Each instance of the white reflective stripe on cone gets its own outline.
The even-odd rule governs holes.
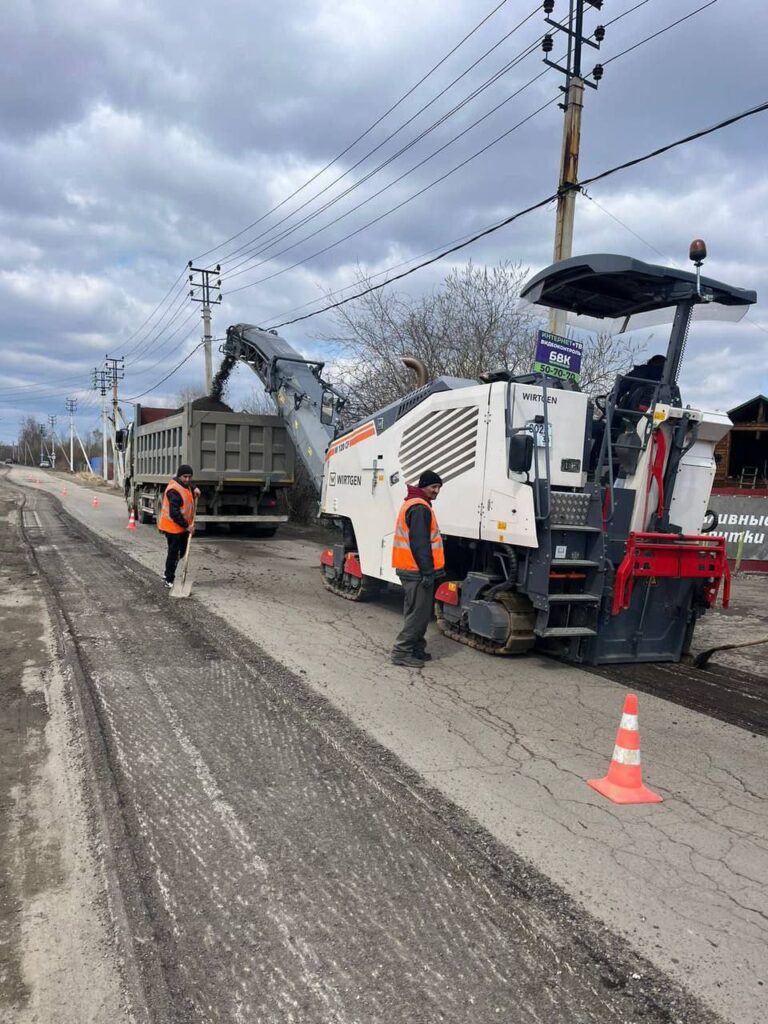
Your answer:
[[[639,731],[638,715],[623,713],[620,724],[620,728],[632,731]]]
[[[626,765],[641,765],[640,750],[632,750],[618,746],[614,746],[613,761]]]

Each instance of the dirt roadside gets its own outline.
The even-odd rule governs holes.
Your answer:
[[[99,848],[93,839],[92,815],[83,781],[85,758],[73,726],[68,681],[42,587],[19,540],[20,502],[4,492],[0,497],[0,815],[0,1020],[23,1024],[58,1021],[62,1024],[99,1024],[137,1020],[131,1014],[118,962]]]

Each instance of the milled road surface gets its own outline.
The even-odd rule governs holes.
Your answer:
[[[22,518],[36,561],[68,626],[85,696],[84,722],[110,770],[101,775],[103,804],[112,841],[122,843],[121,889],[134,940],[121,954],[137,966],[152,1021],[335,1022],[536,1022],[542,1024],[601,1022],[708,1022],[716,1018],[601,928],[554,886],[503,847],[287,671],[193,601],[172,601],[152,576],[60,512],[50,496],[28,495]],[[285,635],[286,645],[302,645],[301,635]]]

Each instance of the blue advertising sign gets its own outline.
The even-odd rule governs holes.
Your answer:
[[[552,376],[577,382],[580,380],[580,373],[583,349],[583,344],[579,341],[555,335],[539,329],[533,367],[534,371],[541,372]]]

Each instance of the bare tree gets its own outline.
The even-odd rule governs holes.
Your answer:
[[[242,403],[242,412],[257,415],[276,415],[277,409],[274,399],[262,388],[256,386]]]
[[[609,393],[618,374],[626,372],[636,363],[645,350],[646,344],[623,336],[612,335],[608,332],[599,332],[585,344],[582,358],[580,388],[591,396]]]
[[[20,424],[18,439],[19,450],[21,454],[20,461],[24,461],[27,457],[31,458],[34,465],[39,459],[41,448],[41,437],[40,426],[35,417],[30,415],[23,419]]]
[[[341,345],[342,355],[330,372],[347,395],[351,416],[365,416],[410,392],[414,380],[400,360],[407,354],[423,360],[430,376],[448,375],[477,380],[482,373],[505,370],[517,375],[531,371],[538,328],[545,326],[540,312],[518,298],[529,271],[519,263],[504,261],[490,268],[469,264],[452,270],[440,284],[430,292],[414,297],[386,289],[375,290],[337,309],[338,331],[323,338]],[[581,387],[592,395],[609,389],[617,372],[629,368],[640,349],[626,339],[603,333],[585,343]],[[359,270],[358,285],[368,287],[371,281]]]
[[[189,386],[185,386],[178,391],[176,395],[175,400],[179,407],[198,398],[204,397],[207,393],[205,389],[201,387]]]

